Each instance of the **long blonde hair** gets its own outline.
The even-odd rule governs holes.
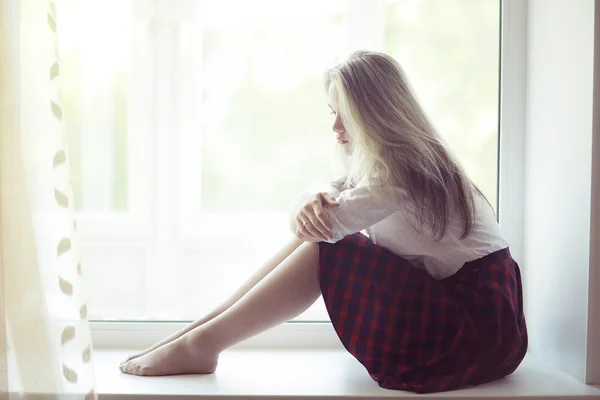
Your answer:
[[[406,192],[406,199],[415,211],[419,227],[428,226],[438,239],[444,236],[452,210],[457,210],[464,223],[463,239],[472,231],[475,211],[474,191],[480,192],[466,175],[463,170],[444,145],[419,104],[399,63],[388,55],[376,52],[360,51],[354,53],[344,62],[329,70],[326,76],[326,89],[333,83],[338,91],[338,106],[344,128],[350,136],[352,149],[347,168],[344,186],[349,187],[363,185],[374,188],[390,185],[398,186]]]

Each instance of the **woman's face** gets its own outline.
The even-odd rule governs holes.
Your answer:
[[[351,150],[350,141],[351,139],[349,135],[346,131],[342,122],[341,117],[339,113],[339,96],[338,91],[335,85],[331,83],[328,89],[328,104],[331,109],[331,113],[334,117],[334,121],[332,129],[336,134],[336,139],[339,145],[343,146],[344,154],[350,154]]]

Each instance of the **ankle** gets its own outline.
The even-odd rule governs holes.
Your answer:
[[[208,354],[217,357],[223,349],[220,349],[218,341],[212,334],[209,329],[204,329],[204,327],[198,327],[182,338],[184,341],[184,345],[188,348],[191,353],[199,355],[204,355]]]

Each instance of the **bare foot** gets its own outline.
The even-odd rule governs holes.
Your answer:
[[[148,348],[140,352],[130,356],[124,361],[119,364],[123,365],[132,360],[138,358],[156,350],[174,341],[212,319],[215,316],[210,314],[205,317],[194,322],[186,327],[182,330],[175,333],[167,337],[159,342]]]
[[[134,375],[147,376],[181,375],[186,374],[209,374],[214,372],[217,366],[218,356],[213,354],[201,345],[198,335],[191,335],[187,334],[182,337],[160,347],[148,353],[131,360],[120,365],[120,370],[125,373]]]
[[[170,343],[174,340],[176,340],[177,339],[174,339],[170,340],[165,343],[158,343],[138,353],[131,355],[119,364],[123,365],[132,360],[138,358],[156,350]]]
[[[163,346],[157,346],[155,347],[153,346],[149,348],[138,353],[134,354],[130,356],[125,360],[120,363],[121,366],[132,360],[136,358],[138,358],[155,350]]]
[[[197,321],[190,325],[191,326],[186,327],[184,331],[180,331],[164,339],[150,347],[138,353],[134,354],[130,356],[125,360],[120,363],[121,366],[134,359],[138,358],[156,350],[176,340],[195,328],[206,321]]]

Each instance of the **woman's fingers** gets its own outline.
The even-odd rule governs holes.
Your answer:
[[[322,200],[322,204],[325,205],[332,207],[337,207],[340,205],[339,204],[335,199],[335,198],[328,193],[320,193],[320,196]]]
[[[332,239],[332,224],[325,210],[325,206],[330,207],[338,207],[339,203],[332,196],[327,193],[318,193],[314,199],[304,206],[297,216],[296,220],[297,232],[297,237],[302,240],[309,241],[316,239],[319,241],[324,241]]]
[[[312,206],[312,212],[308,212],[309,219],[314,227],[326,238],[329,239],[331,238],[331,231],[332,227],[328,217],[321,203],[316,201]]]
[[[322,234],[314,225],[309,219],[299,223],[299,231],[302,236],[317,239],[318,241],[322,241],[327,240],[327,237]],[[307,239],[302,239],[305,240]]]
[[[299,215],[297,225],[303,233],[312,236],[321,240],[327,240],[331,238],[330,229],[327,228],[319,218],[323,219],[324,210],[319,201],[316,200],[308,204],[307,204]]]

